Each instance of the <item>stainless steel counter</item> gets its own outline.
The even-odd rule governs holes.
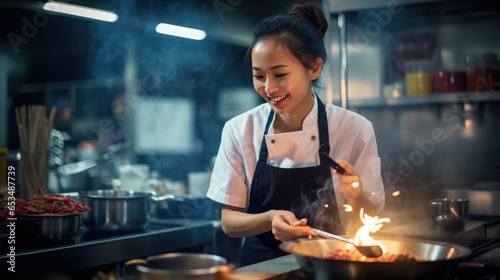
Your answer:
[[[287,279],[307,279],[304,273],[301,269],[293,255],[287,255],[285,256],[266,261],[243,267],[239,268],[238,271],[262,272],[272,275],[258,280],[269,279],[275,280],[280,279],[284,280]]]
[[[375,234],[382,235],[400,235],[420,237],[425,236],[453,236],[472,237],[476,237],[480,238],[485,237],[485,230],[483,226],[486,221],[470,219],[466,222],[463,228],[451,230],[441,229],[437,228],[432,225],[432,221],[429,219],[403,224],[398,226],[387,228],[383,228]]]
[[[0,269],[0,279],[15,279],[22,276],[38,275],[37,279],[41,279],[41,275],[57,272],[67,272],[90,268],[163,253],[183,250],[193,248],[197,250],[204,250],[206,246],[211,246],[214,240],[214,227],[212,221],[192,220],[153,220],[144,230],[131,232],[106,232],[92,231],[82,226],[77,237],[69,242],[47,244],[30,244],[26,241],[16,240],[15,263],[15,274],[7,271],[7,242],[1,242]]]

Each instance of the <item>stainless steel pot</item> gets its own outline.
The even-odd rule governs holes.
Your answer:
[[[431,218],[434,226],[441,229],[459,229],[464,227],[465,223],[468,219],[469,215],[469,201],[466,199],[459,199],[440,198],[436,199],[432,199],[430,205]]]
[[[90,229],[106,231],[124,231],[139,230],[148,224],[150,217],[150,208],[149,204],[153,193],[130,191],[108,190],[96,190],[94,191],[85,191],[79,192],[79,197],[80,201],[83,205],[90,206],[92,210],[88,212],[82,213],[81,219],[83,224]]]
[[[432,242],[404,239],[383,239],[379,240],[387,247],[389,253],[397,254],[403,252],[406,248],[411,256],[418,256],[426,261],[408,262],[363,262],[331,259],[324,257],[329,253],[339,249],[345,249],[345,243],[336,240],[328,239],[308,239],[304,238],[281,243],[280,247],[283,251],[294,254],[295,258],[302,269],[307,273],[312,275],[312,279],[391,279],[444,279],[449,273],[452,267],[456,262],[470,254],[471,250],[465,247],[452,244],[437,242]]]
[[[75,212],[77,213],[59,214],[16,214],[17,220],[16,229],[20,238],[24,241],[36,242],[41,241],[66,241],[70,240],[76,236],[79,230],[80,224],[80,218],[81,212]]]
[[[143,280],[158,280],[162,279],[177,280],[188,280],[192,279],[201,280],[206,280],[217,279],[217,274],[220,266],[224,265],[228,262],[225,258],[215,255],[196,253],[169,253],[160,255],[149,257],[135,267],[139,271],[140,279]]]

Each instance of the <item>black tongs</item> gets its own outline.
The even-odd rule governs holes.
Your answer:
[[[336,161],[329,157],[329,155],[324,152],[320,152],[319,154],[321,159],[325,160],[329,164],[332,169],[336,170],[336,172],[342,175],[344,175],[346,171],[345,170],[345,169],[340,166]]]

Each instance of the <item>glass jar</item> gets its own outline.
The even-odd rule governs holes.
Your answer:
[[[498,54],[494,53],[469,53],[465,55],[465,59],[467,67],[467,91],[473,92],[482,91],[493,91],[499,89],[498,83],[499,81],[499,69],[500,64]]]
[[[438,94],[442,93],[446,93],[461,92],[465,90],[466,86],[465,87],[466,81],[466,75],[465,71],[441,70],[435,72],[434,79],[434,92]]]
[[[406,90],[406,94],[411,96],[414,95],[426,95],[431,93],[433,89],[433,65],[431,61],[427,60],[411,60],[405,62],[405,76]]]
[[[153,191],[158,196],[166,194],[166,190],[165,186],[163,182],[160,178],[158,171],[154,170],[151,173],[150,177],[146,180],[144,188],[145,191]]]

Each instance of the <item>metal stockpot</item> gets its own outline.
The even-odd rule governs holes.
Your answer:
[[[459,229],[464,227],[465,223],[468,219],[469,215],[469,201],[466,199],[457,199],[440,198],[436,199],[432,199],[430,204],[431,218],[434,226],[441,229]]]
[[[54,242],[70,240],[76,236],[79,230],[81,212],[75,212],[77,213],[55,214],[16,214],[18,221],[16,227],[19,237],[23,239],[23,242],[30,242],[47,241]]]
[[[218,272],[221,265],[226,265],[227,261],[225,258],[215,255],[196,253],[170,253],[166,254],[149,257],[136,266],[136,268],[139,272],[141,280],[159,280],[163,279],[176,280],[206,280],[217,279]]]
[[[80,201],[83,205],[90,206],[92,210],[88,212],[82,213],[81,218],[82,223],[90,229],[106,231],[122,231],[139,230],[148,224],[150,217],[150,208],[149,204],[152,197],[152,193],[145,192],[110,190],[97,190],[93,191],[85,191],[79,192],[79,197]]]

